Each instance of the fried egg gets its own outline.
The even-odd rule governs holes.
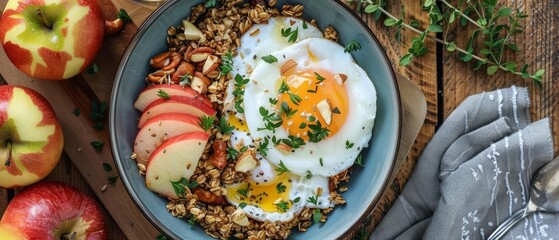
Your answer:
[[[361,150],[368,146],[376,114],[376,91],[365,71],[355,63],[351,55],[344,52],[344,48],[338,44],[327,39],[310,38],[270,54],[279,58],[277,63],[260,62],[250,76],[250,80],[244,90],[244,114],[249,131],[253,139],[268,139],[273,143],[268,146],[266,158],[278,167],[282,163],[291,173],[301,176],[309,171],[314,175],[333,176],[349,168],[354,162]],[[325,109],[325,104],[331,114],[321,114],[321,109]]]

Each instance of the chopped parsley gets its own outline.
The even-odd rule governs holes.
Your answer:
[[[314,196],[309,197],[307,201],[308,202],[314,205],[318,205],[318,196],[314,195]]]
[[[290,147],[294,149],[296,149],[300,148],[300,147],[305,145],[305,142],[302,138],[298,137],[289,135],[287,139],[281,139],[281,143],[282,142]]]
[[[279,176],[280,175],[286,172],[290,172],[289,169],[287,169],[283,162],[280,159],[279,167],[276,168],[275,171],[279,172]]]
[[[240,208],[243,209],[247,206],[247,203],[243,202],[242,201],[239,205]]]
[[[103,149],[104,145],[104,142],[100,141],[93,141],[89,144],[91,144],[94,150],[99,152]]]
[[[298,203],[300,201],[300,197],[298,197],[294,199],[293,202],[294,203]]]
[[[179,85],[183,87],[189,85],[190,83],[190,78],[188,77],[192,76],[188,73],[184,75],[183,75],[179,81]]]
[[[262,60],[270,64],[276,62],[278,62],[278,59],[274,56],[270,54],[271,55],[264,56],[263,55]]]
[[[344,51],[346,53],[348,53],[362,49],[360,43],[355,40],[352,40],[345,46]]]
[[[240,188],[236,190],[238,191],[235,191],[242,196],[246,198],[248,198],[248,193],[250,188],[250,184],[246,184],[248,185],[244,188]]]
[[[233,159],[231,160],[237,159],[238,156],[242,153],[248,150],[248,146],[244,146],[239,150],[238,150],[234,148],[229,147],[226,149],[227,153],[227,159]]]
[[[257,150],[262,156],[267,156],[267,153],[269,141],[268,138],[265,137],[259,144],[259,146]]]
[[[307,124],[305,122],[301,122],[300,127],[299,125],[299,129],[303,129],[306,128]]]
[[[322,217],[322,213],[320,209],[316,208],[314,213],[313,214],[313,222],[316,224],[318,224],[320,221]]]
[[[157,96],[166,100],[169,100],[170,98],[170,97],[167,92],[164,92],[166,91],[160,89],[157,93]]]
[[[112,166],[108,163],[103,163],[102,165],[104,170],[106,171],[104,172],[108,172],[112,171]]]
[[[240,105],[243,104],[244,96],[244,86],[250,81],[249,79],[245,79],[239,74],[237,74],[234,79],[235,83],[234,84],[234,89],[233,93],[235,101],[235,109],[236,109],[238,113],[244,113],[244,108]]]
[[[115,184],[117,180],[119,177],[120,176],[109,176],[108,178],[107,176],[108,183],[113,184]]]
[[[98,73],[99,69],[97,65],[94,63],[92,63],[89,67],[88,65],[87,72],[88,74],[92,75]]]
[[[275,105],[279,102],[278,101],[276,98],[269,98],[269,100],[270,104]]]
[[[330,131],[330,130],[325,127],[323,128],[320,122],[321,121],[316,121],[316,123],[314,124],[308,124],[308,126],[310,129],[311,130],[306,133],[308,133],[309,141],[315,143],[317,143],[324,139],[329,135]]]
[[[226,54],[222,56],[222,64],[220,67],[221,73],[219,74],[224,75],[225,75],[232,71],[233,67],[233,59],[231,51],[229,50]]]
[[[259,128],[257,129],[258,131],[265,130],[275,131],[276,128],[280,127],[283,123],[282,119],[281,121],[281,116],[279,116],[274,112],[270,113],[269,110],[263,107],[260,107],[259,110],[260,115],[262,116],[265,123],[265,127],[263,128]]]
[[[278,91],[278,94],[282,94],[290,90],[288,85],[284,82],[286,81],[282,81],[282,82]]]
[[[303,21],[302,25],[303,29],[308,29],[308,25],[307,25],[306,21]]]
[[[345,146],[346,144],[345,148],[348,149],[352,148],[354,145],[354,143],[352,143],[347,140],[346,141]]]
[[[77,117],[79,117],[81,112],[80,111],[78,108],[76,108],[72,111],[72,115],[73,114]]]
[[[276,185],[276,190],[278,194],[284,193],[286,190],[286,186],[282,184],[284,183],[281,182]]]
[[[289,210],[289,202],[285,201],[281,200],[283,201],[281,201],[276,204],[274,204],[277,208],[280,213],[283,213],[287,211],[288,208]]]
[[[363,163],[362,162],[362,155],[358,155],[358,156],[355,161],[355,164],[358,165],[362,167],[364,167]]]
[[[181,178],[181,179],[175,182],[171,181],[170,182],[177,197],[185,197],[186,195],[185,187],[191,189],[198,186],[198,183],[195,181],[189,181],[185,178]]]
[[[283,29],[282,27],[281,32],[281,33],[283,37],[288,38],[288,42],[293,43],[294,43],[297,41],[298,35],[298,27],[294,30],[290,29],[292,28]]]
[[[132,20],[128,13],[123,9],[120,9],[117,15],[117,18],[121,19],[125,21],[132,22]]]
[[[190,214],[188,221],[187,220],[188,224],[190,224],[193,228],[195,225],[196,221],[196,217],[192,214]]]
[[[219,123],[217,128],[224,134],[230,134],[234,129],[226,120],[224,116],[223,115],[220,119]]]
[[[340,109],[339,111],[338,107],[335,107],[332,111],[333,114],[341,114]]]
[[[308,170],[307,169],[306,179],[311,179],[313,176],[312,172],[311,172]]]
[[[298,110],[296,109],[292,109],[285,101],[281,103],[280,112],[283,116],[284,114],[287,120],[297,113]]]
[[[202,115],[204,116],[200,116],[199,119],[200,120],[199,125],[201,127],[207,132],[211,129],[213,125],[214,119],[213,117],[206,115]]]
[[[296,104],[294,105],[299,105],[299,104],[302,100],[302,98],[301,97],[297,95],[292,93],[288,93],[289,96],[292,103]]]

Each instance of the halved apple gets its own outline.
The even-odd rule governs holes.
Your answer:
[[[217,111],[201,102],[197,99],[191,97],[179,96],[170,96],[170,98],[168,99],[161,98],[155,101],[148,106],[146,108],[139,121],[138,127],[141,128],[147,121],[156,116],[166,113],[184,113],[193,115],[197,117],[203,116],[205,115],[214,117]]]
[[[140,111],[144,111],[146,107],[155,101],[156,101],[162,98],[158,95],[160,91],[164,91],[167,95],[172,96],[181,96],[192,97],[200,101],[210,107],[212,107],[212,104],[208,98],[198,93],[188,86],[183,87],[179,85],[159,84],[161,85],[155,85],[148,87],[141,92],[133,106]]]
[[[134,145],[134,151],[137,155],[136,162],[146,165],[152,152],[165,141],[176,136],[186,133],[193,132],[205,132],[203,128],[199,126],[200,119],[192,115],[179,113],[166,113],[157,116],[149,120],[140,130],[136,138]]]
[[[209,134],[204,132],[193,132],[182,134],[170,139],[158,147],[153,153],[149,159],[146,171],[146,185],[148,189],[172,199],[178,198],[170,182],[177,182],[184,178],[188,180],[193,174],[204,151],[206,145],[209,138]]]

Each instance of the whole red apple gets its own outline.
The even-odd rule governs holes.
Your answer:
[[[57,182],[41,182],[25,188],[15,196],[9,204],[1,220],[2,223],[9,225],[25,236],[27,240],[49,240],[72,239],[103,240],[107,238],[107,230],[103,220],[103,216],[101,212],[98,208],[94,200],[85,194],[65,184]]]
[[[33,90],[28,88],[5,85],[0,87],[0,188],[12,188],[26,186],[39,181],[49,174],[59,161],[63,147],[63,135],[61,127],[51,106],[40,94]]]
[[[100,48],[104,34],[104,19],[100,8],[96,0],[9,0],[0,20],[0,40],[7,55],[14,65],[27,74],[36,78],[48,80],[58,80],[67,79],[76,75],[89,66]]]
[[[0,222],[0,239],[3,240],[25,240],[25,238],[21,233],[11,226],[7,224]]]

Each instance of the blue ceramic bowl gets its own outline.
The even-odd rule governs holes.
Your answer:
[[[338,206],[329,215],[326,223],[314,224],[305,233],[300,233],[295,229],[289,239],[331,239],[340,238],[357,227],[377,203],[383,190],[388,187],[388,178],[394,166],[400,134],[400,100],[395,75],[385,54],[378,41],[362,20],[342,3],[336,0],[307,1],[279,0],[278,5],[303,2],[305,6],[305,19],[315,18],[322,29],[329,25],[333,25],[338,30],[341,44],[354,39],[361,43],[362,49],[352,53],[356,61],[370,76],[376,88],[378,98],[377,103],[378,107],[372,139],[369,148],[363,150],[364,168],[359,167],[352,173],[348,192],[342,193],[348,204]],[[169,26],[178,24],[188,15],[191,8],[201,1],[169,0],[157,9],[141,26],[125,52],[116,75],[110,108],[110,133],[115,161],[122,180],[132,199],[151,222],[165,234],[175,239],[210,239],[199,226],[192,228],[184,220],[173,217],[166,209],[167,200],[146,189],[144,178],[138,174],[138,168],[130,156],[133,150],[133,142],[138,131],[136,123],[140,113],[132,107],[139,93],[145,87],[144,78],[151,70],[149,63],[150,57],[167,50],[166,31]]]

